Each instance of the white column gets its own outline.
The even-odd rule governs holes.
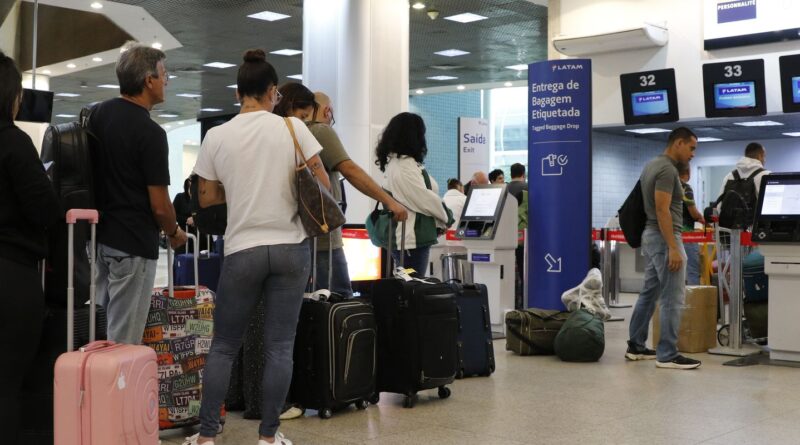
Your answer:
[[[389,120],[397,113],[408,110],[409,34],[409,0],[305,0],[303,34],[303,83],[314,91],[323,91],[332,98],[336,123],[334,127],[352,160],[362,167],[381,184],[382,174],[374,163],[374,149],[378,137]],[[347,218],[349,223],[362,223],[376,202],[349,186],[346,191],[348,202]]]

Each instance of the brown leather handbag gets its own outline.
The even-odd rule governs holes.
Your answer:
[[[345,224],[346,219],[338,204],[327,189],[320,184],[313,173],[308,167],[307,162],[298,142],[290,118],[284,118],[294,143],[296,164],[296,181],[298,204],[298,212],[302,224],[308,237],[314,237],[327,233]]]

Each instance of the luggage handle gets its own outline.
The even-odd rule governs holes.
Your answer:
[[[388,244],[387,250],[388,256],[385,271],[387,279],[393,277],[391,266],[392,260],[392,256],[393,222],[393,212],[389,211],[388,213],[389,217],[388,234],[387,240]],[[400,267],[404,268],[405,235],[406,221],[402,221],[401,226],[400,262]]]
[[[99,341],[94,341],[80,348],[80,352],[90,352],[101,349],[116,345],[117,343],[113,341],[105,340]]]
[[[313,237],[312,260],[312,265],[310,282],[310,292],[312,295],[319,290],[316,277],[317,271],[317,256],[318,250],[317,241],[317,237]],[[328,231],[328,238],[328,291],[331,292],[332,274],[332,232]],[[309,289],[308,285],[306,289]]]
[[[174,299],[174,291],[173,250],[168,241],[167,246],[168,253],[167,257],[168,283],[168,296]],[[199,245],[197,241],[198,238],[193,234],[189,233],[186,233],[188,239],[193,240],[194,248],[195,251],[193,256],[195,284],[195,288],[196,292],[199,292],[200,285],[199,284]]]
[[[74,350],[74,301],[75,297],[74,280],[74,227],[77,222],[83,220],[88,221],[91,226],[91,235],[89,255],[90,267],[90,284],[89,288],[90,320],[89,338],[90,343],[95,341],[96,335],[96,285],[95,281],[96,265],[96,226],[99,220],[99,214],[97,210],[91,209],[71,209],[66,212],[66,219],[68,230],[67,295],[67,353]]]

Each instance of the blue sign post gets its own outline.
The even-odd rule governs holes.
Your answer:
[[[588,272],[590,265],[591,229],[591,61],[587,59],[572,59],[559,61],[546,61],[530,64],[528,72],[529,96],[529,123],[528,160],[529,172],[528,281],[527,306],[548,309],[564,309],[560,297],[563,292],[578,285]]]

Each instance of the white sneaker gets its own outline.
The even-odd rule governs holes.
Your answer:
[[[278,432],[276,432],[275,437],[275,441],[271,444],[268,442],[264,440],[259,440],[257,445],[292,445],[291,441],[285,438],[285,437],[282,433]]]
[[[196,434],[185,438],[185,440],[182,445],[198,445],[199,433]],[[214,445],[213,441],[209,442],[207,442],[202,445]]]
[[[279,420],[288,420],[297,418],[302,416],[305,412],[300,408],[295,406],[291,406],[279,415]]]

